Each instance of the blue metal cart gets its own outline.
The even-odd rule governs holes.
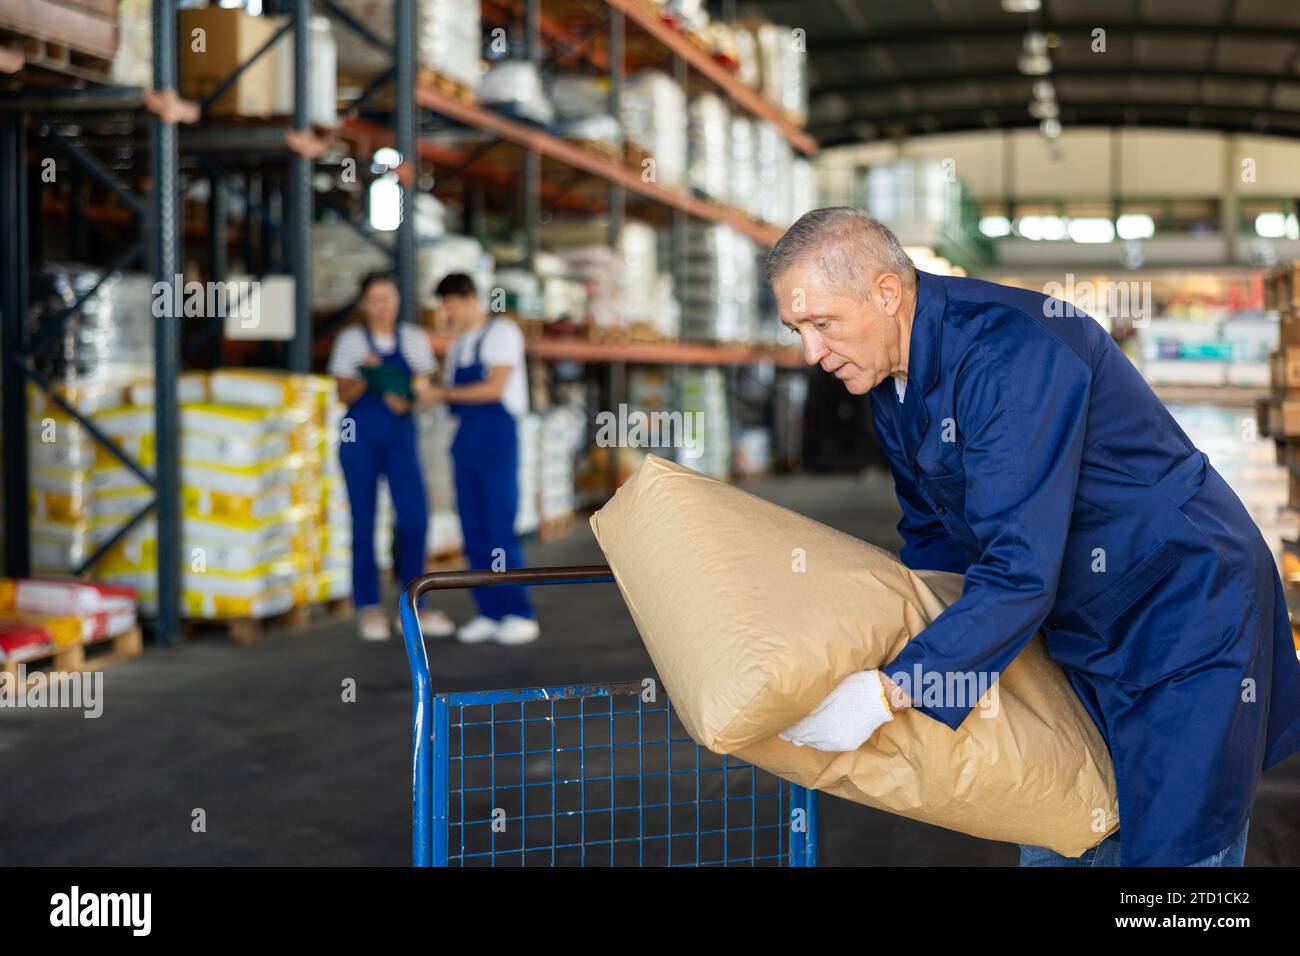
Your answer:
[[[413,684],[413,862],[414,866],[483,865],[734,865],[816,866],[818,795],[740,761],[702,749],[687,735],[656,681],[433,694],[426,650],[416,611],[420,595],[432,590],[511,584],[532,585],[610,583],[615,579],[606,565],[490,571],[458,571],[428,574],[413,580],[401,596],[400,613]]]

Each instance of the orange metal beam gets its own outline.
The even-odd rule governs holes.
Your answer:
[[[527,354],[553,361],[565,360],[588,363],[607,362],[621,362],[632,364],[745,365],[768,361],[786,368],[798,368],[804,365],[799,349],[784,347],[757,347],[741,345],[716,345],[704,343],[602,343],[577,339],[530,339],[526,343]],[[435,353],[444,356],[454,340],[452,335],[431,335]]]
[[[627,190],[700,219],[729,225],[765,245],[773,245],[784,232],[782,228],[754,220],[741,210],[718,203],[697,198],[681,190],[645,181],[638,172],[606,159],[533,126],[507,118],[475,104],[469,104],[432,88],[422,86],[417,88],[415,96],[418,105],[481,130],[612,183],[621,185]]]

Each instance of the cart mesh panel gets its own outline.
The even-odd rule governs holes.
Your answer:
[[[446,807],[447,864],[468,866],[571,865],[602,866],[782,865],[788,862],[792,802],[789,784],[733,757],[720,757],[696,745],[684,731],[661,688],[657,701],[645,701],[640,683],[560,688],[550,699],[512,699],[510,691],[437,695],[448,715],[446,740],[435,741],[435,761],[446,760],[446,794],[434,793],[435,808]]]

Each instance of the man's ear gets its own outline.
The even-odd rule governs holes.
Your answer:
[[[903,286],[901,280],[896,274],[887,272],[878,277],[874,285],[877,304],[890,318],[896,315],[901,305],[903,294]]]

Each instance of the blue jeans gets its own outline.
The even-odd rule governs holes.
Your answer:
[[[1120,865],[1120,849],[1119,830],[1085,852],[1079,858],[1070,858],[1043,847],[1021,845],[1020,867],[1033,866],[1114,867]],[[1187,865],[1193,867],[1242,867],[1244,860],[1249,824],[1248,818],[1235,841],[1227,847],[1203,859]]]

